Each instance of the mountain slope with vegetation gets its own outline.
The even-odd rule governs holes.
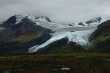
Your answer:
[[[100,51],[110,51],[110,20],[108,20],[99,25],[97,30],[91,35],[90,40],[92,43],[92,47],[99,50]]]

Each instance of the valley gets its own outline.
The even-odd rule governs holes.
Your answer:
[[[1,55],[0,58],[0,72],[3,73],[89,73],[87,72],[92,73],[109,73],[110,71],[109,66],[110,68],[110,54],[108,53],[70,53],[68,54],[44,54],[46,55],[42,54],[20,54],[12,55],[14,54],[10,55]]]

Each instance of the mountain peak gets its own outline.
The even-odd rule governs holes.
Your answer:
[[[21,15],[15,15],[16,19],[16,24],[20,22],[25,16]]]
[[[10,17],[2,24],[6,24],[5,25],[3,25],[7,27],[12,26],[19,23],[24,17],[25,16],[19,15],[14,15]]]
[[[52,22],[49,17],[45,16],[42,16],[34,18],[39,21],[43,21],[46,22],[44,21],[48,22]]]
[[[103,21],[102,22],[102,17],[95,17],[93,18],[92,18],[84,22],[79,22],[77,26],[86,27],[91,27],[95,26],[95,27],[102,23]]]

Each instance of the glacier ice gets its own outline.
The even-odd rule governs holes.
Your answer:
[[[95,28],[93,29],[87,30],[77,31],[73,32],[69,31],[63,32],[57,32],[53,33],[51,38],[45,42],[40,45],[37,45],[31,48],[29,48],[29,53],[33,53],[38,51],[40,49],[45,47],[54,42],[64,38],[68,38],[68,42],[74,42],[82,46],[84,46],[88,44],[88,42],[89,44],[88,39],[92,32],[93,33],[96,29]]]
[[[83,25],[79,25],[76,23],[68,25],[70,24],[64,24],[52,22],[47,22],[49,21],[45,20],[45,17],[39,17],[37,20],[36,17],[32,16],[27,16],[27,18],[29,18],[31,20],[37,24],[35,25],[38,25],[42,27],[47,28],[55,32],[51,33],[50,34],[52,35],[50,39],[43,43],[39,45],[37,44],[34,46],[28,49],[29,53],[33,53],[38,51],[38,50],[47,46],[56,41],[60,40],[64,38],[67,38],[68,40],[68,42],[74,42],[82,46],[88,45],[89,44],[88,39],[91,34],[96,30],[98,25],[100,24],[98,23],[92,23],[88,26],[89,25],[84,22],[83,21],[84,25],[83,27]],[[17,23],[19,23],[22,19],[23,17],[21,16],[17,16]],[[26,17],[25,15],[24,17]]]

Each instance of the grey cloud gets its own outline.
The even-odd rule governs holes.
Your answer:
[[[60,22],[69,22],[80,21],[85,20],[92,17],[99,16],[110,16],[110,4],[109,6],[110,0],[0,0],[0,20],[5,19],[10,16],[14,14],[27,14],[39,16],[40,15],[45,15],[50,17],[54,20]]]
[[[12,4],[16,4],[22,1],[20,0],[0,0],[0,7],[5,6]]]

